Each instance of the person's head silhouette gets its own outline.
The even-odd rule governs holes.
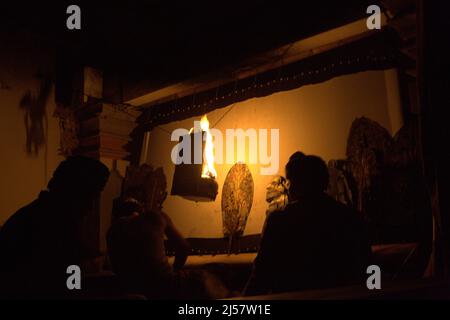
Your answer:
[[[289,181],[289,195],[292,201],[304,196],[312,196],[322,194],[328,186],[329,176],[327,167],[324,161],[318,156],[300,154],[296,153],[297,156],[292,155],[286,166],[286,176]]]
[[[72,156],[61,162],[57,168],[48,184],[47,188],[53,199],[65,204],[71,211],[76,212],[82,215],[88,210],[92,208],[95,199],[99,196],[107,181],[109,176],[109,171],[107,167],[99,161],[91,158],[80,156]]]
[[[297,159],[301,159],[305,157],[305,154],[304,153],[300,151],[297,151],[295,152],[290,156],[289,161],[291,161]]]

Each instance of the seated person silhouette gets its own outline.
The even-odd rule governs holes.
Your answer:
[[[289,202],[284,210],[271,213],[267,218],[258,253],[254,263],[252,274],[245,289],[245,295],[253,295],[309,289],[327,288],[360,283],[367,267],[371,252],[370,245],[366,238],[367,233],[363,221],[359,218],[358,214],[325,194],[328,183],[328,173],[326,164],[320,157],[296,153],[290,159],[286,166],[286,176],[289,182]]]
[[[0,290],[3,297],[10,298],[58,298],[71,297],[74,292],[68,290],[66,282],[68,277],[67,268],[71,265],[78,265],[83,273],[83,263],[95,258],[98,252],[89,248],[83,240],[82,229],[84,220],[93,208],[94,203],[99,196],[109,176],[109,169],[98,161],[94,159],[78,156],[74,156],[62,161],[55,171],[49,183],[47,191],[41,191],[38,198],[30,204],[20,209],[10,217],[0,231],[0,268],[1,286]]]
[[[135,198],[143,199],[142,192],[136,189],[131,189],[123,199],[117,199],[113,211],[113,223],[107,234],[108,253],[113,270],[118,276],[125,289],[131,293],[140,294],[152,299],[199,299],[223,297],[227,294],[226,290],[216,278],[206,272],[181,270],[185,263],[189,252],[189,245],[170,219],[168,215],[155,206],[151,210],[146,210],[144,204]],[[169,264],[165,248],[165,237],[171,242],[175,252],[175,259],[173,265]]]

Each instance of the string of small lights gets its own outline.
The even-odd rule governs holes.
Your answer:
[[[236,81],[235,90],[215,97],[203,102],[182,107],[178,106],[174,107],[163,106],[168,111],[158,111],[155,113],[150,110],[150,114],[144,122],[143,125],[147,127],[153,127],[163,120],[175,114],[191,113],[195,110],[207,110],[215,103],[226,100],[228,98],[233,98],[239,102],[245,99],[236,99],[240,96],[243,97],[250,92],[260,89],[269,89],[284,84],[290,83],[294,86],[295,83],[299,83],[298,87],[304,85],[306,78],[316,77],[321,74],[337,68],[364,63],[371,62],[373,65],[378,63],[383,64],[389,61],[394,61],[396,57],[393,53],[389,56],[383,55],[384,56],[368,55],[364,58],[359,57],[344,59],[342,59],[338,62],[333,62],[321,67],[303,71],[293,74],[282,75],[279,69],[279,77],[263,82],[258,82],[256,78],[253,85],[242,88],[238,86],[239,81]],[[218,88],[214,89],[218,91]]]
[[[295,89],[307,84],[322,82],[337,76],[360,71],[385,69],[397,65],[398,52],[385,45],[385,38],[377,38],[378,45],[365,41],[361,47],[356,46],[357,50],[338,51],[346,48],[341,48],[334,52],[326,52],[307,60],[302,60],[249,77],[236,80],[203,92],[193,94],[182,98],[178,97],[173,100],[146,108],[123,103],[115,105],[116,110],[130,114],[129,110],[136,110],[143,113],[138,120],[139,126],[145,130],[150,130],[157,127],[166,133],[170,133],[160,126],[166,123],[204,114],[213,110],[231,105],[212,127],[216,126],[234,107],[236,103],[255,97],[262,97],[276,92]],[[289,51],[289,46],[273,63],[279,63]]]

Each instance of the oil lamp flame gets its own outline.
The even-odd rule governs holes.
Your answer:
[[[209,122],[206,115],[201,118],[200,125],[203,132],[205,132],[205,146],[203,156],[202,178],[214,178],[218,175],[214,167],[214,148],[212,136],[209,129]]]

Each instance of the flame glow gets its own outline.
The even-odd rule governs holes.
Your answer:
[[[218,175],[214,167],[214,155],[213,150],[214,148],[212,136],[209,129],[209,122],[206,115],[201,118],[200,125],[203,132],[204,130],[206,137],[205,142],[205,146],[203,154],[202,178],[214,178]]]

